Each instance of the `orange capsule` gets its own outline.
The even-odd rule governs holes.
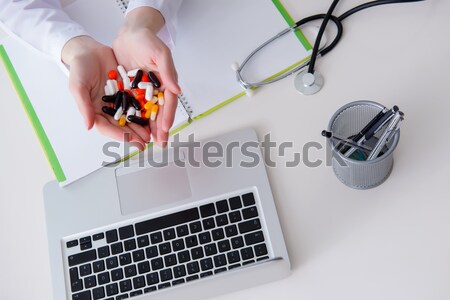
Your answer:
[[[124,127],[126,124],[126,119],[125,115],[122,115],[119,120],[118,123],[119,121],[119,126],[122,127]]]
[[[136,89],[134,90],[136,94],[145,94],[146,90],[144,89]]]
[[[108,78],[112,80],[117,80],[118,76],[118,72],[115,70],[110,70],[108,73]]]
[[[120,91],[124,91],[124,85],[123,81],[119,81],[117,82],[118,88]]]

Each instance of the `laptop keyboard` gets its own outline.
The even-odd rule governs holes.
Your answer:
[[[163,216],[139,222],[70,240],[65,243],[69,283],[72,300],[95,300],[99,299],[114,300],[125,299],[189,282],[254,263],[269,258],[267,245],[254,195],[252,192],[217,201],[212,201],[206,204]]]

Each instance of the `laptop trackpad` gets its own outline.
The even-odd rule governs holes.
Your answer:
[[[125,168],[116,169],[116,177],[119,196],[122,215],[134,213],[169,204],[175,202],[188,198],[192,196],[186,167],[177,166],[173,163],[169,163],[168,165],[159,167],[150,167],[143,169],[138,169],[132,170]]]

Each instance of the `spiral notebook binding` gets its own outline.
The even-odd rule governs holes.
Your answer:
[[[130,0],[116,0],[116,2],[123,13],[125,13],[128,7],[129,1]]]
[[[187,113],[190,116],[188,117],[192,117],[193,111],[192,107],[191,107],[189,102],[183,94],[179,94],[178,97],[179,101],[184,108]]]

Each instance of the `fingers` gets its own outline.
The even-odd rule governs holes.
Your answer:
[[[85,124],[88,130],[92,129],[94,125],[95,121],[95,114],[94,109],[91,98],[89,89],[82,85],[78,83],[74,83],[72,77],[69,84],[69,87],[76,101],[79,110],[83,118],[84,118]]]
[[[171,54],[169,49],[164,50],[166,51],[162,51],[162,54],[160,54],[156,62],[162,81],[166,87],[171,92],[176,95],[181,93],[181,89],[178,84],[177,74]]]
[[[109,120],[98,114],[95,120],[96,126],[99,132],[114,139],[121,141],[129,142],[136,146],[139,150],[143,151],[145,148],[145,143],[143,139],[135,132],[131,128],[125,127],[119,127],[115,124],[112,124],[110,120]]]
[[[169,132],[173,124],[177,107],[178,103],[178,100],[177,95],[170,92],[166,90],[165,95],[164,93],[165,101],[162,117],[161,128],[164,132]]]

